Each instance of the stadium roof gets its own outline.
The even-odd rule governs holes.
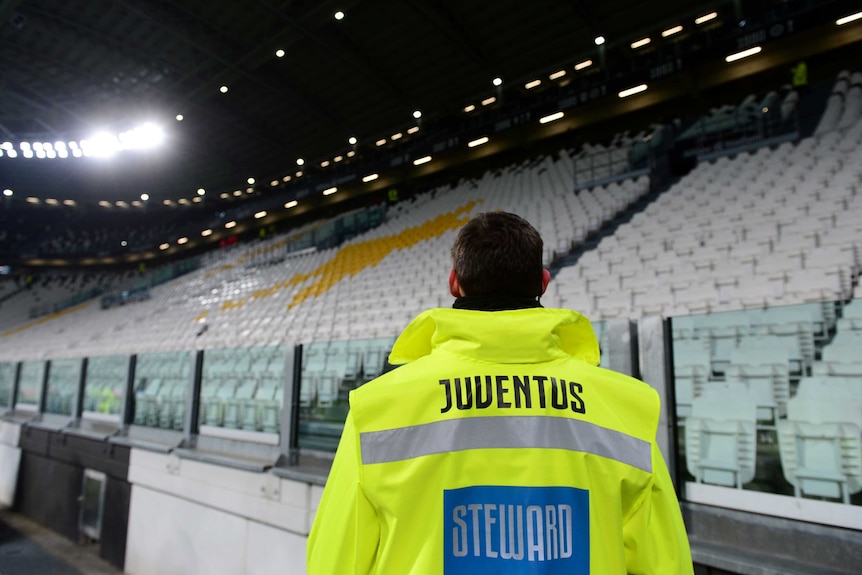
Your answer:
[[[771,25],[748,26],[770,40],[816,23],[816,19],[799,17],[815,5],[826,20],[850,11],[853,2],[788,0],[766,4],[734,1],[547,0],[515,1],[392,0],[294,1],[262,0],[0,0],[0,188],[14,189],[16,196],[135,201],[145,192],[151,199],[194,197],[200,187],[210,196],[246,188],[249,177],[259,186],[295,178],[297,172],[335,170],[393,149],[395,133],[409,141],[412,131],[462,132],[471,126],[464,107],[491,102],[517,107],[518,100],[530,94],[529,81],[561,84],[593,72],[609,87],[634,70],[633,58],[640,57],[639,71],[647,77],[662,75],[662,66],[675,70],[679,43],[687,41],[706,47],[713,40],[701,30],[742,28],[747,15],[771,14]],[[23,158],[20,142],[49,144],[91,141],[100,130],[116,136],[149,122],[161,128],[166,139],[156,151],[129,150],[109,160],[71,157],[57,161]],[[741,45],[747,42],[744,29],[732,32]],[[651,44],[636,47],[632,44],[648,36]],[[1,146],[15,147],[15,159]],[[695,23],[715,11],[716,18]],[[588,60],[592,68],[575,69]]]

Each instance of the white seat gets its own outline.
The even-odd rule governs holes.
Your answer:
[[[807,496],[839,500],[846,504],[850,504],[850,495],[862,490],[862,410],[862,398],[858,399],[827,397],[799,396],[792,398],[788,407],[788,418],[777,423],[781,463],[785,478],[793,485],[796,497]]]
[[[740,488],[753,479],[755,474],[756,448],[756,412],[755,397],[745,384],[737,383],[715,382],[706,387],[702,395],[694,400],[691,415],[686,419],[685,434],[686,466],[697,482]]]

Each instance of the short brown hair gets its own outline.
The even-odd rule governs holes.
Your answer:
[[[538,296],[542,293],[543,264],[542,259],[543,242],[537,230],[519,215],[503,212],[488,212],[476,215],[460,230],[451,251],[453,267],[461,287],[466,295],[515,295]]]

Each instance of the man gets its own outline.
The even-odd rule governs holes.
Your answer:
[[[419,315],[396,340],[389,362],[404,365],[352,392],[345,427],[308,542],[309,575],[350,574],[586,574],[693,574],[689,545],[671,480],[655,441],[660,409],[658,394],[647,384],[599,367],[598,343],[588,320],[574,311],[543,308],[538,301],[551,277],[542,267],[542,240],[534,228],[518,216],[499,212],[477,215],[460,230],[452,250],[453,268],[448,279],[455,309],[431,309]]]

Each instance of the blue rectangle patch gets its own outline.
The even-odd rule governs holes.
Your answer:
[[[483,574],[508,575],[536,574],[547,575],[590,575],[589,491],[567,487],[475,486],[444,491],[444,575],[478,575]]]

